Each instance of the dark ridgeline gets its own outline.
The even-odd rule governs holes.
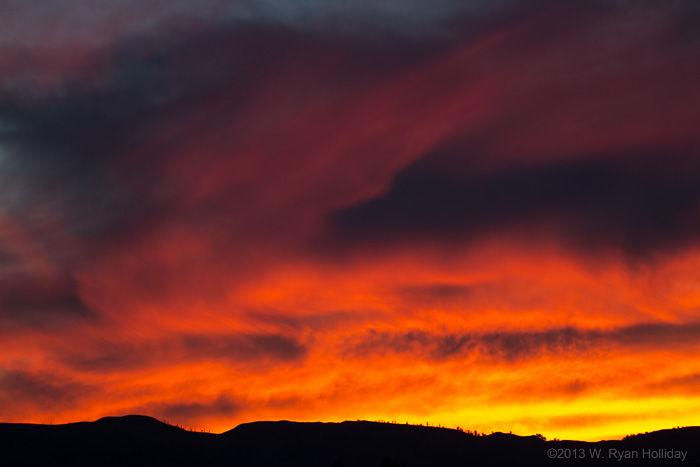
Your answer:
[[[29,465],[36,466],[220,466],[389,467],[492,466],[604,466],[613,465],[700,466],[700,427],[694,427],[666,430],[630,437],[624,440],[593,443],[573,441],[546,441],[536,436],[522,437],[510,434],[497,433],[486,436],[477,436],[452,429],[359,421],[338,423],[261,422],[244,424],[220,435],[187,431],[144,416],[105,417],[95,422],[85,422],[61,425],[0,424],[0,465],[15,466]],[[685,461],[667,458],[674,450],[688,452]],[[626,452],[638,458],[627,459],[610,456],[612,449],[620,456]],[[553,459],[549,458],[551,448],[555,450]]]

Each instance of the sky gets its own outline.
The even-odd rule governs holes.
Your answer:
[[[50,0],[39,2],[8,0],[0,4],[0,416],[2,422],[63,423],[137,413],[201,430],[221,432],[248,421],[285,419],[301,421],[386,420],[589,440],[699,423],[700,397],[700,57],[700,7],[696,1],[334,0]]]

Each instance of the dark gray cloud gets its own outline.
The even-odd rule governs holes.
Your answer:
[[[153,36],[124,38],[107,50],[84,59],[86,71],[67,75],[56,88],[46,89],[32,79],[32,74],[41,75],[42,70],[29,68],[19,76],[0,74],[0,225],[0,269],[0,315],[17,317],[32,310],[51,308],[54,315],[85,313],[75,292],[72,277],[84,262],[94,259],[113,247],[125,247],[140,238],[167,230],[169,224],[180,223],[205,235],[213,230],[231,232],[241,216],[243,201],[235,186],[215,200],[186,209],[182,205],[193,189],[164,174],[177,160],[186,159],[193,171],[237,157],[225,148],[246,113],[242,109],[259,79],[273,72],[277,64],[316,45],[311,37],[278,28],[257,29],[212,22],[201,28],[154,31]],[[219,235],[218,256],[225,250],[236,249],[235,238]],[[192,114],[206,115],[206,121],[198,124],[191,123]],[[156,266],[149,281],[158,281],[163,273]],[[50,268],[53,284],[45,284],[47,275],[41,268]],[[9,223],[15,233],[6,235],[4,227]],[[181,150],[183,145],[192,145],[190,152]],[[23,292],[33,288],[34,298]],[[208,137],[214,142],[199,141]]]
[[[676,148],[656,151],[641,150],[626,154],[592,155],[571,160],[541,163],[537,165],[500,168],[489,171],[469,167],[474,154],[430,154],[397,175],[389,191],[374,198],[333,213],[330,217],[335,237],[351,243],[387,246],[404,241],[460,242],[467,243],[491,234],[527,235],[531,237],[541,233],[546,240],[555,239],[576,249],[619,250],[636,257],[653,253],[676,250],[700,241],[700,166],[693,150]]]
[[[523,311],[552,308],[556,299],[551,296],[545,296],[538,290],[538,284],[534,281],[510,279],[512,280],[488,281],[467,284],[451,283],[413,284],[397,287],[396,292],[404,306],[420,308],[437,306],[445,310],[460,310],[499,309],[515,311]]]
[[[15,0],[9,0],[0,6],[0,15],[11,18],[0,35],[0,42],[33,44],[51,35],[61,45],[90,42],[101,44],[108,43],[121,36],[145,34],[184,18],[192,22],[226,21],[234,24],[249,23],[259,27],[274,25],[318,33],[366,35],[387,34],[420,37],[443,34],[445,24],[455,17],[465,17],[475,22],[501,13],[509,7],[518,6],[513,0],[405,0],[399,3],[388,0],[278,0],[236,1],[210,0],[175,0],[168,2],[153,0],[97,0],[88,5],[77,0],[32,4]],[[529,5],[541,3],[530,0]]]
[[[470,26],[475,27],[478,21],[486,21],[490,17],[502,15],[509,7],[517,7],[518,3],[511,0],[432,0],[407,0],[400,2],[388,0],[356,0],[352,1],[332,0],[262,0],[245,4],[243,8],[231,12],[231,19],[244,19],[264,23],[277,23],[300,29],[323,32],[327,34],[380,35],[398,35],[419,38],[443,35],[452,20],[459,18]],[[529,6],[538,5],[543,1],[531,1]]]
[[[418,285],[408,285],[399,288],[398,292],[405,300],[413,302],[417,302],[421,304],[427,302],[441,301],[452,303],[467,300],[473,296],[474,292],[478,289],[483,288],[483,285],[464,285],[445,283],[440,284]]]
[[[314,34],[275,23],[255,26],[247,22],[228,21],[225,17],[210,18],[198,27],[190,26],[185,17],[144,34],[122,37],[117,42],[82,59],[82,67],[62,77],[56,86],[47,88],[33,81],[33,75],[41,76],[42,70],[29,68],[20,74],[0,75],[0,206],[57,251],[64,245],[41,228],[51,222],[57,222],[74,236],[95,242],[123,240],[136,232],[147,232],[173,217],[195,223],[224,222],[237,207],[236,196],[242,196],[236,187],[194,210],[184,211],[182,204],[193,187],[181,185],[172,177],[162,180],[171,165],[188,158],[191,167],[214,165],[242,156],[228,148],[245,136],[249,106],[260,92],[259,85],[265,80],[270,87],[285,86],[286,76],[277,76],[291,62],[321,64],[325,71],[314,78],[329,90],[349,86],[356,80],[375,79],[426,59],[433,47],[417,48],[409,42],[393,41],[368,49],[365,42],[340,37],[321,43]],[[205,121],[193,122],[192,115],[205,116]],[[183,154],[182,146],[197,154]],[[270,118],[274,118],[275,108],[270,108]]]
[[[266,178],[229,184],[214,196],[193,203],[189,197],[203,186],[196,176],[179,177],[174,169],[209,177],[214,166],[229,167],[234,159],[252,156],[232,150],[246,134],[251,102],[260,97],[260,82],[271,88],[284,87],[287,77],[279,74],[290,63],[321,64],[324,71],[313,77],[331,92],[359,81],[387,75],[426,59],[430,48],[418,50],[404,41],[385,43],[368,50],[365,42],[341,37],[320,43],[315,34],[272,22],[260,26],[216,16],[192,26],[186,16],[134,36],[119,37],[117,41],[82,58],[81,66],[61,77],[54,86],[44,86],[40,79],[44,72],[40,66],[26,65],[20,73],[0,73],[0,212],[30,244],[19,245],[0,231],[0,256],[16,264],[0,280],[0,298],[11,309],[0,314],[19,316],[33,305],[53,304],[54,315],[86,313],[71,284],[81,266],[106,253],[179,228],[209,239],[213,256],[233,258],[226,264],[237,264],[254,250],[248,243],[272,236],[275,248],[284,248],[290,237],[279,235],[280,225],[289,223],[276,214],[262,215],[251,204],[250,184],[266,184]],[[158,292],[165,276],[193,270],[197,265],[184,264],[177,270],[154,261],[143,268],[134,287]],[[0,50],[12,49],[14,57],[32,57],[33,46],[0,41]],[[64,286],[45,287],[45,274],[36,269],[37,257]],[[21,304],[20,292],[37,284],[47,300],[33,299]],[[17,286],[16,270],[23,278],[18,290],[3,291]],[[264,117],[274,119],[276,109],[271,107]],[[211,260],[204,254],[193,262]]]
[[[8,239],[4,242],[0,226],[0,320],[4,325],[1,332],[12,332],[15,325],[30,325],[42,328],[50,329],[66,320],[86,320],[95,318],[95,314],[80,297],[76,281],[67,271],[57,268],[51,258],[51,254],[47,252],[35,241],[23,239],[21,231],[18,235],[8,235]]]
[[[68,83],[58,92],[35,96],[32,89],[26,93],[6,88],[0,95],[0,120],[7,126],[0,134],[0,146],[3,150],[2,177],[3,206],[27,228],[42,235],[40,227],[52,220],[79,238],[89,238],[109,232],[114,236],[126,225],[145,222],[154,211],[161,189],[152,185],[154,165],[158,162],[158,154],[149,154],[135,166],[119,162],[145,138],[144,133],[153,114],[174,96],[176,84],[166,65],[153,56],[138,56],[118,52],[107,72],[98,78],[101,83]]]
[[[95,388],[48,372],[34,372],[18,370],[0,370],[0,416],[9,419],[16,413],[22,415],[32,411],[43,411],[49,413],[57,407],[69,407],[79,403],[84,398],[94,393]]]
[[[49,326],[59,320],[59,316],[65,318],[70,317],[82,319],[94,317],[94,312],[82,301],[77,292],[75,283],[69,277],[63,277],[42,281],[35,277],[19,274],[0,275],[0,317],[10,322]]]
[[[611,351],[642,349],[681,349],[695,346],[700,336],[700,323],[684,324],[650,323],[604,330],[565,327],[540,331],[472,333],[448,333],[442,334],[416,330],[401,333],[371,331],[366,334],[349,339],[342,351],[356,355],[370,355],[376,353],[388,353],[411,354],[430,360],[442,360],[466,358],[488,361],[516,362],[546,355],[554,356],[601,355]]]
[[[303,358],[307,351],[306,347],[295,339],[286,336],[273,334],[242,334],[228,337],[191,336],[184,339],[184,346],[190,355],[206,357],[216,356],[232,362],[269,359],[280,362],[290,362]]]
[[[88,343],[84,344],[79,352],[63,352],[57,359],[62,363],[80,371],[101,372],[115,372],[132,370],[137,368],[180,363],[184,361],[201,361],[214,360],[221,361],[234,365],[281,364],[297,362],[306,356],[308,349],[306,345],[293,337],[277,334],[241,334],[227,335],[176,335],[169,339],[152,340],[137,342],[97,342],[92,345]]]
[[[172,97],[174,86],[172,76],[157,58],[124,50],[115,54],[110,65],[96,76],[78,76],[63,84],[59,90],[45,90],[29,81],[19,85],[16,77],[0,76],[0,212],[4,229],[0,229],[0,250],[6,251],[9,261],[0,266],[6,274],[0,274],[0,318],[40,326],[55,322],[95,316],[78,295],[75,274],[82,264],[102,253],[107,245],[122,240],[127,243],[134,235],[148,231],[172,197],[167,187],[153,185],[156,155],[150,160],[141,160],[138,165],[121,162],[144,138],[143,131],[155,111]]]
[[[161,362],[170,352],[169,346],[161,344],[145,343],[103,343],[91,345],[84,345],[79,352],[65,351],[58,353],[57,360],[61,363],[82,372],[103,372],[107,373],[130,370],[156,365]]]
[[[223,417],[231,417],[247,407],[245,402],[237,400],[229,395],[222,394],[212,400],[208,400],[204,402],[180,402],[154,403],[144,406],[130,409],[129,413],[146,413],[159,419],[164,420],[170,423],[176,423],[182,425],[192,424],[196,428],[196,420],[202,418],[210,416]]]

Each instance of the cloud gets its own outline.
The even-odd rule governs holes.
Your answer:
[[[68,317],[87,319],[94,317],[93,311],[85,305],[78,295],[73,282],[67,279],[54,283],[38,280],[39,278],[26,277],[16,274],[0,280],[0,316],[18,323],[30,323],[34,325],[47,324]]]
[[[645,393],[655,395],[673,393],[694,396],[700,388],[700,373],[691,373],[689,374],[675,375],[668,377],[660,378],[653,381],[647,382],[639,387],[634,388],[635,391],[641,391]]]
[[[534,281],[524,280],[504,280],[488,281],[466,284],[452,283],[418,284],[402,285],[396,288],[396,292],[402,305],[418,309],[429,308],[438,308],[442,310],[471,310],[496,309],[505,311],[510,310],[526,311],[531,310],[552,308],[557,299],[551,295],[555,292],[551,290],[547,296],[540,293],[540,289]]]
[[[159,419],[164,420],[170,423],[176,423],[180,425],[196,425],[199,419],[211,417],[229,418],[234,416],[246,407],[245,403],[225,394],[221,394],[215,398],[201,402],[192,402],[188,401],[176,402],[156,402],[135,408],[130,408],[127,413],[146,413]]]
[[[430,2],[423,0],[408,0],[399,4],[390,0],[355,0],[350,2],[338,0],[293,0],[289,1],[277,0],[263,0],[242,5],[240,9],[231,12],[234,19],[247,19],[266,23],[277,22],[296,28],[307,30],[320,30],[328,34],[385,35],[399,35],[417,37],[443,35],[452,20],[459,18],[464,21],[469,20],[472,24],[503,13],[506,8],[513,5],[512,0],[469,0],[465,1],[439,0]]]
[[[42,238],[46,232],[38,233],[16,221],[0,214],[0,319],[4,324],[3,331],[11,332],[15,325],[26,325],[50,328],[64,321],[83,321],[92,320],[96,315],[80,296],[75,278],[64,267],[64,252],[63,248],[51,249],[56,243],[60,244],[62,240],[55,240],[61,235],[47,235],[48,246]]]
[[[700,179],[694,175],[700,172],[693,150],[669,149],[656,151],[641,151],[618,155],[598,155],[521,167],[505,167],[485,173],[470,169],[471,154],[439,153],[426,156],[398,174],[388,192],[331,214],[333,234],[351,243],[389,245],[407,241],[425,241],[469,244],[494,234],[554,239],[567,246],[582,250],[618,250],[635,257],[676,250],[695,244],[700,240]]]
[[[649,323],[609,329],[581,329],[573,327],[557,328],[539,331],[516,331],[469,333],[438,333],[416,330],[404,332],[370,331],[365,334],[349,338],[343,346],[343,352],[348,355],[370,356],[379,353],[407,354],[434,361],[442,361],[456,359],[473,359],[484,362],[502,362],[515,363],[544,356],[560,357],[575,356],[592,357],[614,351],[652,351],[659,348],[684,348],[693,347],[700,332],[700,323],[683,324]]]
[[[68,83],[59,93],[38,94],[6,91],[0,94],[0,120],[6,123],[0,142],[5,154],[2,161],[3,205],[16,219],[35,228],[50,218],[78,238],[89,238],[123,228],[127,220],[142,223],[155,214],[154,205],[162,207],[165,203],[158,203],[158,190],[151,185],[152,169],[158,158],[157,153],[142,163],[139,172],[119,163],[143,140],[142,130],[155,110],[171,97],[174,85],[172,76],[152,57],[128,57],[116,59],[99,84],[87,82]]]
[[[266,109],[250,121],[261,78],[289,65],[284,57],[304,53],[311,38],[277,29],[227,28],[216,22],[183,36],[158,35],[125,39],[84,59],[89,68],[64,77],[56,87],[42,87],[25,74],[0,75],[0,242],[31,284],[47,280],[36,264],[51,270],[56,282],[69,283],[82,271],[99,261],[119,262],[112,256],[142,250],[140,267],[124,274],[138,282],[133,288],[158,292],[168,274],[187,274],[219,263],[222,277],[234,276],[239,269],[248,274],[277,248],[284,249],[288,242],[268,238],[290,221],[273,212],[265,213],[265,197],[275,176],[246,141],[249,123],[266,125],[261,116],[272,116]],[[172,257],[183,254],[180,267],[173,267]],[[63,292],[53,292],[57,302],[65,302]],[[269,154],[273,168],[278,154]],[[197,251],[189,255],[192,243]],[[68,308],[58,303],[56,309]]]
[[[48,372],[34,372],[19,370],[5,370],[0,372],[0,415],[6,420],[22,417],[29,413],[49,413],[59,407],[80,405],[83,399],[93,394],[96,389],[92,386],[58,375]]]
[[[426,416],[440,409],[454,417],[495,419],[490,406],[479,414],[462,412],[480,399],[478,377],[486,386],[510,388],[494,406],[517,404],[520,390],[507,380],[540,383],[532,376],[571,356],[582,371],[553,382],[529,400],[591,397],[602,379],[613,392],[622,377],[604,379],[594,367],[604,356],[609,373],[630,375],[629,362],[659,361],[672,352],[691,360],[698,334],[697,324],[630,324],[651,319],[680,323],[695,312],[697,264],[689,251],[698,240],[698,30],[691,2],[656,5],[623,0],[599,0],[571,5],[550,1],[257,1],[253,2],[97,0],[88,6],[73,0],[37,3],[11,0],[0,5],[7,27],[0,29],[0,328],[7,337],[0,366],[33,370],[3,372],[0,399],[15,419],[43,421],[49,413],[69,422],[82,413],[99,415],[138,408],[165,418],[231,424],[257,418],[373,417],[380,410]],[[665,254],[659,268],[630,268],[615,261],[619,253],[638,260]],[[580,267],[589,258],[601,258],[602,270]],[[359,252],[357,262],[333,261],[347,252]],[[452,372],[474,361],[477,371]],[[555,244],[579,254],[564,256]]]
[[[192,362],[224,362],[233,366],[279,365],[298,362],[304,359],[308,351],[307,345],[292,337],[276,334],[232,334],[223,335],[208,335],[204,334],[174,335],[169,338],[141,340],[81,342],[80,350],[76,352],[70,351],[59,352],[58,360],[69,367],[84,372],[98,373],[105,372],[130,372],[145,368],[164,367]]]
[[[180,21],[194,23],[221,21],[233,24],[252,23],[257,26],[280,25],[301,30],[321,32],[325,34],[398,34],[408,36],[422,36],[442,34],[446,23],[458,16],[477,20],[500,14],[515,3],[510,0],[469,0],[465,1],[447,0],[407,0],[400,4],[387,0],[355,0],[348,2],[337,0],[260,0],[253,2],[240,1],[202,0],[196,3],[186,0],[177,0],[166,3],[154,0],[121,0],[117,3],[106,0],[99,0],[87,6],[76,0],[71,0],[33,6],[16,0],[11,0],[0,6],[0,11],[8,20],[8,25],[0,36],[0,43],[32,43],[51,36],[59,40],[61,44],[108,43],[120,37],[143,35]]]
[[[312,32],[291,29],[273,22],[259,27],[217,18],[189,27],[177,21],[147,34],[123,37],[80,58],[80,65],[47,87],[33,78],[45,73],[29,65],[22,71],[10,69],[0,77],[0,206],[7,219],[32,245],[21,247],[23,267],[33,269],[38,257],[59,276],[94,283],[121,283],[111,302],[128,311],[146,300],[168,302],[173,286],[182,294],[190,288],[197,299],[227,293],[231,287],[283,258],[305,256],[310,233],[317,228],[319,213],[367,189],[363,184],[369,169],[381,180],[405,157],[400,151],[386,160],[374,157],[373,151],[394,145],[392,137],[400,128],[419,126],[422,120],[416,112],[404,112],[406,105],[421,110],[433,97],[431,92],[413,96],[428,76],[445,76],[443,68],[452,66],[450,57],[422,70],[429,49],[451,54],[451,45],[430,46],[420,52],[407,40],[369,49],[363,41],[334,37],[320,44]],[[396,79],[405,81],[402,92],[386,95]],[[380,126],[365,116],[380,111]],[[96,308],[110,307],[103,298]]]
[[[270,334],[243,334],[235,336],[208,338],[204,336],[193,336],[185,338],[184,342],[186,350],[196,355],[216,356],[220,358],[234,362],[269,358],[280,363],[296,361],[304,357],[307,351],[306,347],[296,340],[282,335]]]

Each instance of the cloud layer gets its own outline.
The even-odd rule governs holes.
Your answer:
[[[700,217],[698,114],[700,107],[700,13],[692,0],[660,5],[618,0],[583,2],[440,1],[378,2],[358,1],[120,2],[3,3],[0,12],[7,25],[0,33],[0,393],[3,421],[69,421],[137,411],[214,431],[255,419],[331,420],[377,418],[460,425],[473,419],[475,428],[547,432],[547,436],[600,437],[691,423],[675,409],[696,410],[694,362],[697,356]],[[650,409],[645,419],[631,413],[641,404]],[[585,416],[592,405],[602,413]]]

